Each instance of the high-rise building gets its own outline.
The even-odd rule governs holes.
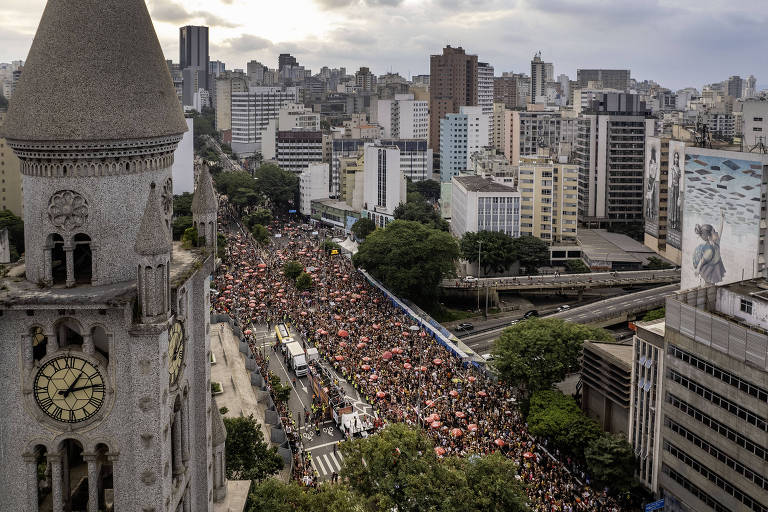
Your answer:
[[[309,132],[320,132],[320,115],[314,112],[309,108],[299,103],[289,103],[280,108],[277,118],[269,120],[268,125],[262,136],[262,146],[261,153],[264,160],[272,160],[277,158],[277,140],[279,131],[288,131],[297,130]]]
[[[478,87],[478,63],[476,55],[467,55],[462,47],[454,48],[448,46],[443,49],[443,55],[430,55],[430,147],[434,150],[440,148],[440,122],[446,115],[459,112],[459,107],[477,105],[478,97],[477,85]]]
[[[614,89],[620,91],[627,91],[630,86],[630,70],[612,69],[577,69],[577,81],[580,88],[586,88],[590,87],[590,82],[602,82],[602,88],[609,89]]]
[[[644,175],[644,149],[646,133],[653,133],[653,120],[647,118],[649,114],[639,96],[625,93],[603,93],[594,100],[591,108],[583,113],[579,119],[575,145],[575,161],[580,165],[579,184],[579,221],[601,227],[616,223],[634,223],[639,225],[643,221]]]
[[[502,102],[506,108],[513,109],[522,106],[519,103],[518,87],[519,75],[509,73],[505,73],[500,77],[494,77],[494,102]]]
[[[278,60],[278,71],[282,71],[286,67],[294,67],[298,66],[298,62],[296,58],[290,54],[284,53],[279,55]]]
[[[471,107],[462,106],[457,114],[448,114],[440,123],[440,174],[442,182],[450,182],[451,177],[455,176],[471,167],[471,154],[489,145],[489,127],[488,118],[479,106]]]
[[[61,1],[48,2],[3,127],[8,146],[20,157],[24,183],[25,263],[23,278],[5,279],[0,287],[0,344],[10,354],[0,362],[0,377],[7,385],[0,402],[3,411],[0,466],[17,470],[0,472],[3,509],[17,511],[56,510],[212,510],[226,495],[223,424],[210,387],[209,278],[215,264],[217,203],[209,172],[201,172],[192,205],[193,223],[205,240],[205,251],[190,251],[171,241],[169,226],[173,213],[172,163],[175,149],[187,128],[144,0]]]
[[[503,151],[513,165],[517,165],[522,157],[538,154],[540,148],[549,148],[557,153],[566,144],[572,144],[575,139],[577,128],[577,118],[562,112],[536,111],[512,111],[507,119],[511,122],[506,131],[508,137],[505,141]]]
[[[754,75],[750,75],[748,78],[744,79],[743,83],[743,87],[742,98],[751,98],[755,97],[757,93],[756,88],[756,79]]]
[[[477,67],[478,75],[478,98],[477,105],[481,107],[483,114],[487,115],[489,120],[489,126],[492,126],[494,109],[493,110],[494,94],[494,68],[487,63],[479,62]]]
[[[381,136],[385,138],[422,139],[427,140],[429,119],[428,101],[417,101],[412,94],[397,94],[393,100],[378,100],[375,119],[371,120],[382,127]]]
[[[384,227],[394,219],[394,211],[398,205],[406,200],[406,180],[400,169],[400,149],[396,146],[390,146],[379,143],[366,143],[364,147],[364,197],[363,214],[375,222],[377,226]]]
[[[300,212],[304,215],[311,215],[311,204],[313,200],[323,199],[328,197],[329,179],[329,163],[312,163],[305,168],[299,175],[299,194]]]
[[[744,148],[749,151],[756,149],[761,143],[765,149],[768,145],[768,101],[753,100],[743,102],[743,114],[742,114],[744,126],[743,131]]]
[[[20,160],[14,153],[7,144],[5,139],[0,136],[0,210],[9,210],[14,214],[21,217],[23,213],[22,188],[22,176],[20,172]],[[6,112],[3,108],[0,108],[0,132],[2,132],[2,128]]]
[[[323,141],[322,132],[318,131],[308,131],[297,129],[293,130],[281,130],[277,132],[276,147],[276,157],[278,165],[284,170],[299,174],[303,172],[309,165],[322,163],[323,157]]]
[[[684,290],[666,299],[666,320],[664,336],[663,396],[659,442],[661,446],[658,481],[659,491],[665,500],[664,509],[674,511],[706,511],[765,510],[768,503],[768,343],[767,300],[768,280],[759,278],[720,286],[708,286]]]
[[[377,81],[376,76],[372,73],[368,67],[361,67],[355,74],[355,85],[359,88],[364,91],[375,91]]]
[[[216,108],[215,129],[222,133],[222,137],[225,142],[231,143],[232,117],[232,93],[240,93],[248,91],[248,83],[246,77],[240,72],[225,72],[215,79]]]
[[[184,26],[179,29],[180,37],[179,41],[180,55],[179,64],[181,69],[194,68],[200,72],[200,77],[198,80],[198,88],[209,89],[208,77],[210,57],[209,56],[209,28],[205,26]]]
[[[726,91],[728,96],[735,98],[739,98],[742,96],[743,88],[743,81],[741,77],[737,75],[728,78],[726,82]]]
[[[541,58],[541,52],[538,52],[531,62],[531,86],[530,91],[531,103],[537,103],[537,97],[545,95],[545,89],[546,77],[545,64]]]
[[[296,103],[298,99],[298,92],[296,88],[266,87],[252,87],[246,92],[232,92],[232,105],[231,109],[232,121],[232,149],[239,155],[246,155],[261,151],[261,140],[270,120],[278,117],[280,109],[290,103]]]
[[[208,72],[212,77],[214,79],[218,77],[222,73],[226,71],[226,67],[225,63],[217,60],[209,62]]]

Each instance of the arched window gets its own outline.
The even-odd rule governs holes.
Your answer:
[[[48,497],[51,493],[51,469],[47,459],[47,448],[43,445],[37,445],[33,451],[37,470],[36,475],[36,483],[38,510],[41,511],[46,510],[50,510],[50,506]],[[46,509],[44,504],[49,504]]]
[[[54,233],[48,236],[47,247],[51,249],[51,262],[50,266],[51,270],[51,277],[53,284],[65,284],[67,275],[66,264],[66,255],[64,249],[64,240],[62,236]]]
[[[32,346],[33,360],[38,361],[45,357],[47,350],[47,345],[48,339],[44,332],[43,328],[39,326],[35,326],[30,331],[30,339]]]
[[[68,347],[73,348],[79,347],[82,348],[83,341],[82,330],[78,322],[70,318],[66,318],[59,321],[56,325],[55,330],[59,347],[63,349]]]
[[[114,496],[113,473],[112,462],[108,459],[109,449],[105,444],[98,444],[95,449],[96,461],[98,469],[98,480],[94,483],[97,487],[98,503],[98,510],[114,510]]]
[[[77,284],[91,284],[93,271],[92,264],[91,238],[85,234],[80,233],[75,235],[74,240],[75,247],[73,255],[74,265],[74,277]]]
[[[61,474],[62,478],[61,487],[61,493],[63,504],[63,510],[72,511],[87,510],[88,502],[88,483],[87,478],[82,478],[88,475],[87,464],[83,457],[83,447],[77,440],[71,439],[62,441],[60,450],[62,469]]]

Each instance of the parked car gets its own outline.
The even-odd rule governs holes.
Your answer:
[[[570,309],[570,306],[568,305],[562,305],[557,308],[557,312],[566,311]]]
[[[474,328],[473,324],[469,323],[460,323],[456,328],[457,331],[468,331],[473,329]]]
[[[534,317],[538,317],[539,315],[538,311],[536,310],[529,310],[523,315],[523,319],[528,319]]]
[[[465,283],[466,282],[473,282],[477,281],[477,278],[470,275],[469,275],[464,278]]]

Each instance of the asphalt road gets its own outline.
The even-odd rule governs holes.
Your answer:
[[[273,350],[275,339],[274,330],[268,331],[266,325],[250,326],[256,335],[259,342],[256,349],[261,350],[269,357],[268,369],[281,377],[283,384],[290,383],[294,390],[291,394],[288,405],[297,421],[301,432],[304,449],[312,454],[312,464],[317,472],[320,480],[326,480],[331,478],[333,472],[339,473],[343,459],[340,451],[334,450],[337,443],[345,438],[332,420],[328,420],[322,423],[319,436],[313,424],[305,425],[304,420],[304,410],[310,411],[312,402],[312,388],[308,377],[298,378],[293,382],[295,376],[292,370],[285,364],[282,354]],[[364,401],[351,384],[344,380],[343,376],[337,374],[326,362],[321,360],[321,364],[328,369],[339,381],[344,388],[348,397],[358,411],[372,414],[372,407]],[[293,330],[291,334],[297,341],[302,338]]]
[[[578,307],[573,307],[567,311],[557,313],[552,310],[539,309],[539,313],[544,316],[559,318],[577,323],[585,323],[595,318],[629,309],[633,309],[646,303],[657,300],[678,290],[679,284],[674,284],[610,298]],[[499,321],[498,327],[479,333],[461,337],[462,342],[469,346],[472,350],[481,355],[490,352],[494,341],[509,324],[510,317]],[[520,312],[521,317],[524,312]]]
[[[545,284],[557,284],[590,283],[594,286],[601,283],[607,286],[620,286],[623,280],[640,281],[664,278],[680,280],[680,270],[671,269],[667,270],[653,270],[572,274],[554,274],[510,277],[482,278],[468,282],[457,279],[449,279],[442,282],[442,287],[457,287],[457,280],[459,288],[475,288],[479,286],[527,286]]]

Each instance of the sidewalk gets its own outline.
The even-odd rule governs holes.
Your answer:
[[[218,406],[227,408],[228,412],[222,416],[231,418],[252,415],[261,427],[265,440],[269,440],[271,436],[271,427],[265,421],[265,405],[259,402],[250,381],[250,373],[245,367],[245,357],[239,350],[239,340],[235,337],[229,324],[225,323],[211,324],[211,352],[215,362],[211,366],[211,381],[220,383],[222,387],[222,393],[215,396]],[[290,469],[286,468],[277,474],[278,478],[286,482],[290,479]]]

